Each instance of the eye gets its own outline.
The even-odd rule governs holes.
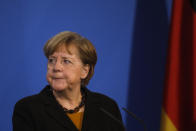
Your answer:
[[[62,61],[66,64],[72,63],[71,62],[71,61],[66,59],[65,59]]]
[[[49,64],[54,64],[56,61],[56,59],[54,58],[49,58],[48,61]]]

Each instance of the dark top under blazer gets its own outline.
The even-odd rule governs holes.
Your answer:
[[[47,86],[38,94],[24,98],[16,103],[14,110],[13,117],[13,131],[77,131],[77,129],[68,116],[64,113],[63,109],[59,106],[55,99],[49,95],[49,87]],[[97,93],[92,92],[85,88],[86,95],[86,99],[85,108],[82,126],[82,131],[124,131],[122,123],[121,115],[118,107],[115,101],[104,95]],[[105,113],[106,110],[109,113]],[[118,121],[113,119],[118,119]]]

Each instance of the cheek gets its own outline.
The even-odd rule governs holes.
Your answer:
[[[47,81],[50,83],[52,79],[51,74],[51,73],[48,69],[46,76]]]

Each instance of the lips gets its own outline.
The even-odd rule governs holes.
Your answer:
[[[56,79],[56,80],[60,79],[64,79],[60,77],[54,77],[51,79]]]

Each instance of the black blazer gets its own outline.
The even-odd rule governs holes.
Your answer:
[[[77,131],[77,129],[68,116],[64,113],[63,109],[59,106],[55,99],[49,95],[50,91],[48,85],[38,94],[24,98],[16,103],[14,110],[12,119],[13,123],[13,131]],[[84,113],[82,127],[82,131],[123,131],[124,129],[122,122],[121,115],[117,105],[115,101],[104,95],[92,92],[85,88],[86,96],[85,110]]]

